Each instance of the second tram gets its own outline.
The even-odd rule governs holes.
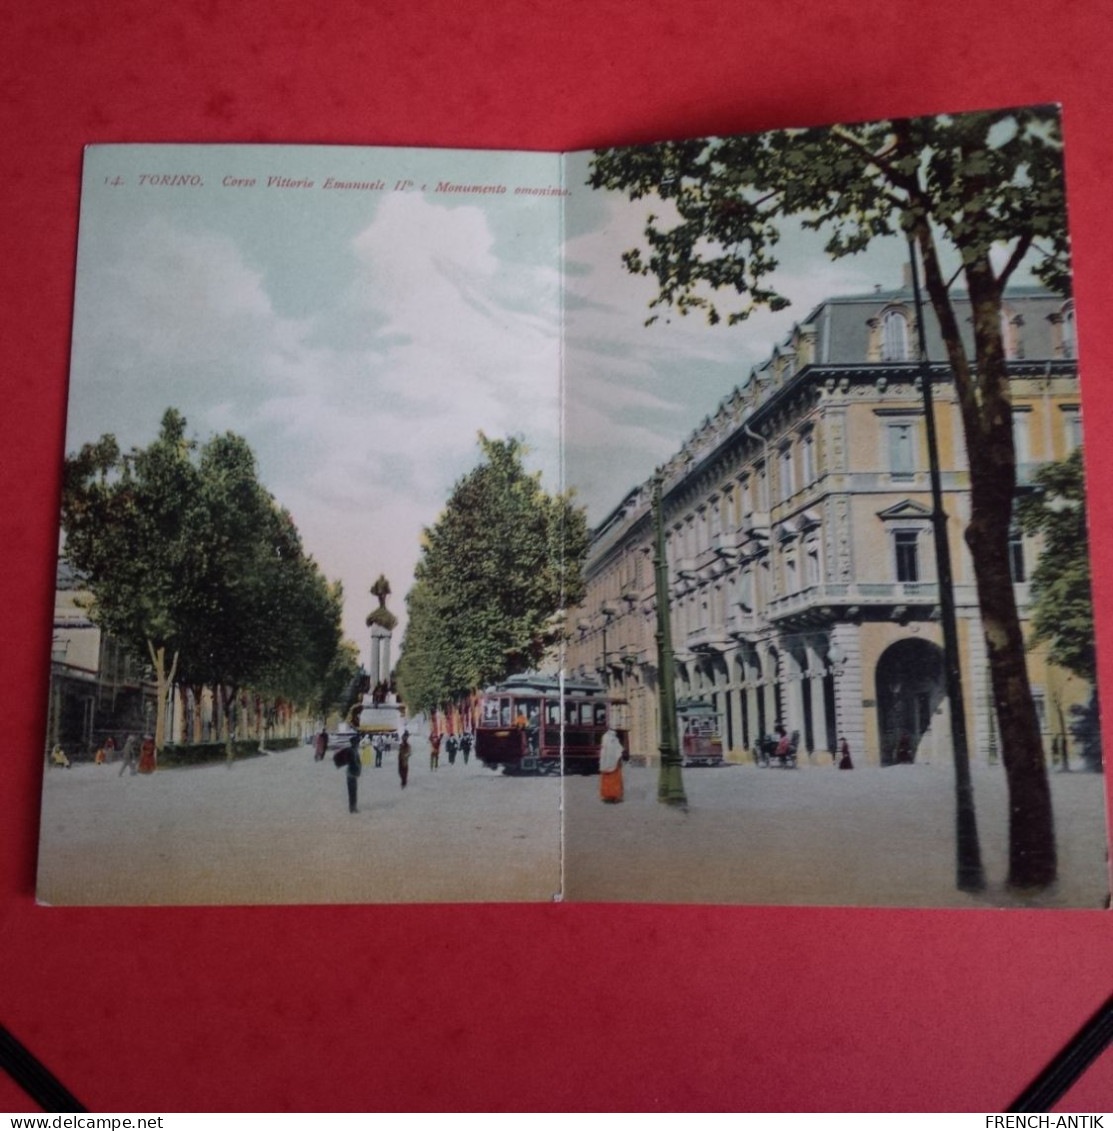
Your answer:
[[[720,733],[717,713],[711,704],[698,700],[689,700],[677,704],[677,712],[680,725],[682,754],[686,766],[708,766],[721,765],[724,760],[722,738]]]

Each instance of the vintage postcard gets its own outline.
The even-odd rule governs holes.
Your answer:
[[[250,146],[92,147],[85,160],[44,785],[38,897],[49,905],[574,900],[935,907],[1102,907],[1108,903],[1107,840],[1083,478],[1082,406],[1057,108],[1037,107],[565,154]]]

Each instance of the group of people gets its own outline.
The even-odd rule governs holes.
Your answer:
[[[472,751],[473,738],[470,732],[464,732],[458,737],[452,732],[446,738],[438,732],[434,732],[429,736],[430,752],[430,770],[439,770],[440,758],[440,750],[443,743],[448,759],[449,765],[454,765],[458,753],[462,756],[464,764],[467,765]]]
[[[122,776],[129,771],[131,775],[153,773],[157,768],[158,757],[154,737],[148,734],[141,739],[137,734],[131,734],[126,739],[122,749],[118,776]],[[94,765],[101,766],[114,760],[116,748],[115,739],[109,735],[104,742],[96,749],[93,760]],[[72,762],[60,744],[55,744],[50,755],[50,765],[59,768],[71,768]]]
[[[369,741],[354,732],[349,739],[347,747],[341,749],[335,756],[336,764],[345,768],[350,813],[358,813],[358,782],[364,768],[360,745]],[[455,764],[457,754],[462,755],[464,763],[468,763],[473,746],[473,737],[470,733],[442,735],[436,731],[429,736],[430,754],[430,771],[439,769],[440,751],[443,744],[450,765]],[[403,729],[398,748],[397,765],[401,788],[405,789],[408,782],[409,766],[412,750],[409,731]],[[315,760],[323,760],[327,753],[329,740],[327,731],[323,730],[314,738]],[[374,767],[381,767],[386,741],[381,735],[369,740],[374,754]]]

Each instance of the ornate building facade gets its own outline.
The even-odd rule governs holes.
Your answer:
[[[917,328],[910,289],[828,299],[813,310],[698,428],[664,466],[664,507],[677,696],[712,704],[729,758],[747,761],[758,738],[780,726],[798,733],[809,762],[828,762],[842,735],[866,763],[889,764],[905,739],[919,761],[950,757],[926,435],[916,350]],[[573,628],[566,664],[575,675],[598,673],[614,696],[627,701],[632,753],[653,760],[657,750],[657,672],[650,481],[634,487],[594,532],[586,568],[588,596],[569,621]],[[1082,441],[1072,305],[1035,287],[1009,292],[1002,318],[1011,379],[1019,487],[1023,489],[1041,463],[1063,458]],[[965,704],[973,760],[994,761],[999,752],[972,563],[962,535],[969,516],[969,475],[960,415],[947,367],[932,365],[935,417],[954,579]],[[1029,652],[1029,671],[1046,746],[1067,741],[1071,708],[1089,701],[1089,685],[1049,664],[1039,648]],[[1029,602],[1028,581],[1039,548],[1018,532],[1012,545],[1013,578],[1023,619]],[[929,358],[946,356],[931,310],[925,314]],[[969,331],[969,304],[958,301],[958,313]]]

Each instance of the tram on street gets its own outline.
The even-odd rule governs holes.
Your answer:
[[[557,676],[519,675],[485,691],[480,698],[478,720],[475,733],[477,757],[487,766],[515,773],[597,772],[602,738],[609,725],[616,731],[625,749],[629,741],[624,717],[625,701],[609,698],[604,688],[589,680],[565,680],[562,690]]]
[[[719,729],[718,715],[712,705],[702,700],[688,700],[676,704],[681,736],[681,750],[685,767],[722,765],[724,759],[722,739]]]

